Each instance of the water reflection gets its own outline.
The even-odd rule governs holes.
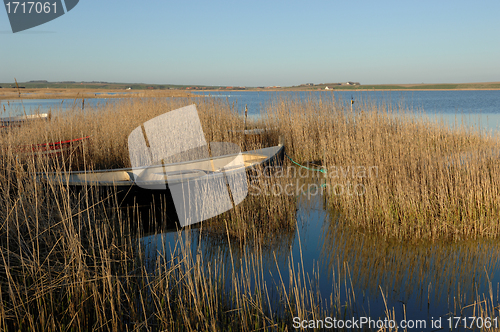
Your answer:
[[[347,263],[354,288],[373,299],[379,298],[381,289],[391,304],[398,307],[398,303],[404,303],[409,311],[415,312],[424,308],[435,315],[442,315],[452,309],[447,306],[456,298],[462,297],[464,302],[472,301],[477,289],[480,293],[488,293],[488,278],[498,279],[498,259],[500,251],[498,244],[493,241],[471,241],[456,243],[433,243],[416,245],[405,243],[390,243],[379,237],[355,231],[341,225],[338,220],[342,217],[338,216],[324,225],[322,247],[319,255],[326,271],[334,271],[339,264]]]
[[[280,286],[291,287],[298,271],[303,271],[304,280],[302,285],[316,287],[327,310],[337,298],[336,303],[349,303],[354,306],[356,314],[385,317],[386,303],[398,318],[428,319],[454,313],[460,313],[461,309],[475,301],[478,295],[485,294],[498,304],[497,290],[500,279],[498,262],[500,247],[493,241],[472,241],[452,243],[429,243],[416,245],[409,243],[393,242],[349,228],[342,221],[342,216],[328,210],[326,196],[318,195],[298,195],[297,226],[294,230],[280,232],[271,236],[272,241],[257,237],[243,245],[224,236],[214,236],[201,227],[184,231],[149,235],[141,238],[141,244],[145,247],[148,259],[153,264],[160,257],[174,257],[176,250],[188,247],[193,256],[199,255],[206,266],[222,266],[228,280],[233,273],[243,278],[250,278],[252,287],[263,282],[272,290],[270,298],[273,306],[282,306],[279,290]],[[318,179],[299,179],[311,183],[318,183]],[[226,290],[230,291],[231,286],[227,285]],[[493,285],[492,291],[488,288]]]

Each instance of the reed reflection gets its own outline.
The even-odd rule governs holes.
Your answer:
[[[324,223],[320,261],[327,271],[323,272],[328,275],[347,263],[353,286],[374,297],[380,296],[381,289],[388,298],[405,303],[416,300],[420,305],[445,301],[453,302],[453,298],[461,296],[465,302],[472,300],[476,291],[488,293],[487,282],[494,277],[498,267],[499,248],[497,243],[487,240],[452,243],[441,242],[416,244],[400,242],[392,242],[380,237],[347,227],[342,223],[342,215],[332,215],[332,219]]]

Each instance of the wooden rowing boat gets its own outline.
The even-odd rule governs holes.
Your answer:
[[[0,118],[0,128],[19,127],[27,123],[31,123],[41,121],[46,121],[50,120],[51,115],[47,113],[44,113],[40,114],[35,114],[20,116],[4,117]]]
[[[168,177],[168,181],[182,181],[191,179],[208,174],[226,171],[223,166],[227,164],[235,155],[227,155],[205,160],[200,160],[163,165],[159,165],[137,168],[127,168],[107,170],[83,171],[75,171],[62,173],[58,172],[39,173],[38,178],[43,181],[70,187],[77,189],[91,187],[109,187],[127,189],[127,191],[134,188],[143,189],[138,184],[142,176],[144,183],[153,185],[156,183],[163,184]],[[284,145],[278,145],[278,146],[242,152],[245,171],[250,171],[260,167],[279,165],[282,163],[284,155]],[[216,170],[207,167],[207,161],[214,162]],[[161,178],[155,177],[154,180],[152,174],[164,174]],[[218,164],[222,167],[217,168]]]
[[[205,159],[144,167],[107,170],[39,173],[37,177],[39,181],[70,188],[72,192],[79,194],[91,192],[98,195],[100,200],[117,202],[120,207],[135,206],[149,206],[157,204],[162,206],[162,213],[167,213],[169,219],[179,221],[181,227],[191,223],[184,222],[186,211],[180,212],[176,205],[174,188],[191,184],[212,179],[217,180],[222,179],[223,183],[228,183],[227,179],[254,171],[260,168],[271,166],[281,165],[284,157],[284,146],[281,145],[244,152],[240,154],[231,154]],[[237,188],[232,188],[230,180],[227,188],[231,187],[232,193],[231,198],[234,206],[239,203],[247,196],[237,192]],[[208,200],[217,199],[211,196],[200,195]],[[235,163],[236,158],[242,162]],[[202,220],[209,219],[198,217]]]

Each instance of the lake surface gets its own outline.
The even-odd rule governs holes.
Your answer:
[[[500,90],[466,90],[464,91],[334,91],[292,92],[261,91],[257,92],[252,91],[210,92],[195,92],[193,93],[209,96],[213,98],[223,98],[235,103],[240,114],[244,114],[245,106],[248,106],[249,116],[259,116],[276,98],[296,98],[303,99],[313,97],[320,97],[331,98],[332,93],[348,110],[350,106],[350,100],[354,100],[354,109],[365,102],[373,102],[379,105],[388,104],[394,109],[401,108],[424,115],[435,121],[444,121],[452,126],[463,123],[472,127],[487,131],[498,131],[500,127]]]
[[[328,298],[334,287],[339,287],[341,302],[345,303],[354,297],[356,315],[374,318],[385,317],[386,308],[394,311],[397,321],[404,319],[424,319],[428,324],[426,330],[431,330],[430,321],[442,317],[444,323],[450,313],[460,314],[460,309],[485,296],[496,304],[500,304],[500,245],[495,241],[472,241],[418,245],[403,243],[390,243],[382,239],[343,228],[337,221],[338,217],[326,208],[326,197],[318,195],[298,195],[297,228],[292,233],[281,236],[264,253],[263,268],[266,282],[270,288],[279,283],[277,271],[281,272],[286,284],[289,263],[315,280],[315,284],[322,297]],[[443,119],[450,124],[463,122],[485,131],[497,131],[500,127],[500,91],[401,91],[393,92],[371,91],[341,91],[334,94],[349,109],[351,98],[355,101],[354,108],[368,100],[380,104],[389,104],[394,108],[401,107],[436,120]],[[276,98],[289,98],[330,97],[332,92],[327,91],[309,92],[264,92],[234,91],[230,92],[202,92],[210,98],[224,98],[235,104],[235,109],[242,115],[247,104],[250,116],[259,117]],[[6,113],[22,111],[22,105],[30,113],[81,106],[81,100],[60,100],[28,100],[11,102],[1,101],[0,108],[6,107]],[[236,250],[225,240],[212,241],[208,236],[199,236],[199,230],[194,229],[191,234],[192,250],[203,253],[205,261],[220,260],[221,255],[229,260],[229,250]],[[176,232],[145,236],[141,239],[152,265],[157,254],[170,256],[163,248],[174,248],[179,236]],[[95,106],[120,100],[97,98],[85,100],[86,105]],[[465,316],[474,316],[473,308],[470,307],[461,313]],[[244,259],[243,253],[231,252],[237,256]],[[227,260],[224,265],[229,268],[232,264]]]
[[[492,297],[496,306],[499,302],[500,268],[500,247],[496,241],[467,241],[455,243],[440,243],[413,245],[402,243],[391,243],[379,238],[344,228],[336,222],[338,217],[328,212],[326,198],[320,194],[298,195],[297,228],[288,234],[280,234],[276,241],[262,252],[264,278],[268,288],[272,291],[283,279],[288,286],[289,275],[288,270],[289,263],[297,271],[303,271],[312,282],[310,287],[319,291],[323,299],[328,300],[334,289],[340,293],[340,304],[354,303],[355,317],[369,317],[374,320],[386,317],[386,308],[394,312],[398,324],[404,317],[408,320],[425,320],[429,328],[416,330],[430,331],[431,320],[441,319],[445,327],[450,314],[469,316],[474,316],[473,307],[459,310],[473,302],[479,297]],[[200,229],[193,229],[189,236],[182,232],[184,242],[188,236],[193,254],[202,253],[205,265],[227,266],[226,275],[232,275],[231,265],[236,264],[236,274],[241,275],[241,267],[248,263],[252,252],[258,255],[256,249],[248,246],[244,250],[220,238],[213,240],[208,235],[200,236]],[[145,236],[141,240],[153,272],[157,255],[170,258],[179,236],[177,232]],[[282,306],[277,297],[273,300],[275,306]],[[308,183],[318,183],[311,178]]]
[[[0,100],[0,113],[2,117],[16,116],[20,116],[24,114],[32,114],[62,111],[63,112],[69,109],[75,108],[79,109],[87,107],[102,107],[108,104],[117,102],[118,100],[122,100],[125,98],[88,98],[83,101],[80,97],[79,99],[35,99],[13,100]]]
[[[332,93],[349,110],[351,99],[355,101],[354,110],[365,102],[372,102],[382,105],[389,105],[394,109],[402,108],[428,117],[434,121],[444,121],[451,126],[463,124],[483,131],[496,132],[500,129],[500,90],[466,90],[464,91],[329,91],[295,92],[263,91],[231,91],[191,92],[196,94],[225,99],[234,105],[239,114],[243,114],[247,105],[249,117],[259,117],[267,108],[272,107],[272,102],[279,98],[296,98],[300,99],[321,97],[330,98]],[[10,101],[0,99],[0,116],[9,116],[38,113],[59,110],[63,111],[71,108],[92,107],[119,102],[125,98],[116,98],[95,98],[85,99],[85,105],[82,105],[82,99],[27,99],[22,101],[16,100]]]
[[[209,96],[216,98],[226,98],[230,101],[237,101],[240,111],[242,111],[247,104],[250,112],[258,112],[269,102],[281,96],[304,99],[310,96],[319,97],[329,97],[332,93],[338,98],[345,101],[347,105],[352,98],[356,101],[365,100],[372,100],[378,102],[383,102],[391,101],[393,105],[397,105],[402,101],[407,106],[416,110],[422,108],[425,112],[432,113],[500,113],[500,90],[452,90],[446,91],[442,90],[430,91],[373,91],[369,90],[347,91],[334,91],[314,91],[308,92],[302,91],[296,92],[282,91],[235,91],[221,92],[217,91],[207,92],[193,92],[191,93]]]

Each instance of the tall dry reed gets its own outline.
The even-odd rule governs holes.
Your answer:
[[[336,100],[332,93],[331,97],[312,97],[308,99],[284,98],[271,104],[267,114],[268,122],[276,126],[285,139],[287,150],[292,157],[301,162],[318,162],[327,169],[325,190],[330,196],[331,207],[341,213],[340,221],[359,230],[378,234],[384,237],[412,241],[446,239],[453,240],[482,237],[497,237],[500,233],[500,226],[497,222],[500,216],[500,165],[498,140],[473,129],[462,126],[457,129],[452,129],[444,124],[432,122],[421,113],[410,112],[401,105],[358,102],[353,111],[341,100]]]
[[[416,120],[402,120],[373,105],[366,104],[354,114],[333,98],[329,99],[284,99],[277,101],[266,119],[269,133],[257,140],[247,141],[241,133],[245,125],[244,119],[235,115],[231,104],[207,98],[135,99],[82,110],[78,106],[64,113],[54,109],[52,121],[6,130],[0,136],[2,156],[0,163],[0,329],[29,331],[150,330],[212,330],[290,330],[295,316],[313,320],[328,316],[344,317],[355,315],[356,302],[347,268],[336,269],[334,287],[328,300],[318,291],[319,273],[304,271],[304,262],[286,251],[276,256],[272,244],[276,233],[292,242],[296,230],[294,195],[251,195],[241,206],[194,229],[181,232],[173,250],[167,251],[167,242],[152,263],[145,258],[149,248],[141,243],[143,217],[135,209],[121,210],[111,201],[104,202],[90,192],[77,195],[60,186],[37,182],[35,172],[122,167],[128,167],[127,136],[139,124],[169,110],[196,102],[207,141],[230,141],[248,149],[277,144],[279,136],[283,136],[289,155],[300,162],[312,161],[328,169],[325,189],[339,183],[359,181],[366,189],[364,195],[351,196],[329,193],[330,206],[340,212],[342,218],[331,220],[355,229],[398,239],[425,239],[497,236],[497,227],[493,220],[497,213],[497,161],[486,153],[496,142],[469,131],[455,132]],[[18,155],[16,149],[20,146],[63,140],[91,135],[92,140],[84,145],[82,157],[54,161]],[[378,173],[358,178],[357,174],[330,176],[337,166],[377,166]],[[278,284],[269,284],[265,281],[263,258],[271,255],[277,266]],[[255,187],[264,192],[271,186],[288,184],[286,177],[256,179]],[[194,249],[197,240],[213,247],[209,257]],[[480,150],[478,155],[464,159],[456,153]],[[286,270],[278,267],[281,260],[289,255]],[[273,306],[273,296],[278,296],[281,306]]]
[[[244,273],[235,270],[229,275],[223,266],[206,264],[202,256],[192,254],[190,239],[178,242],[178,250],[167,256],[159,256],[153,269],[146,269],[145,253],[138,241],[143,231],[144,220],[138,209],[118,209],[113,199],[104,201],[91,190],[75,193],[60,185],[36,181],[37,172],[55,171],[62,173],[69,170],[123,167],[128,167],[127,134],[143,122],[167,111],[193,103],[193,99],[134,99],[123,102],[111,103],[104,107],[79,109],[79,105],[68,111],[52,110],[52,121],[28,124],[19,128],[6,129],[1,137],[0,197],[0,266],[0,329],[29,331],[92,330],[218,330],[226,328],[250,330],[256,327],[273,328],[281,318],[274,317],[264,296],[264,288],[253,288]],[[226,234],[225,239],[243,241],[248,234],[257,240],[270,229],[294,231],[293,202],[277,197],[265,200],[255,199],[207,224],[212,234]],[[199,113],[208,141],[231,141],[241,145],[263,147],[262,142],[246,142],[240,131],[244,128],[242,119],[232,114],[229,105],[206,99],[198,102]],[[56,159],[49,159],[19,152],[32,145],[69,139],[91,135],[91,141],[84,143],[79,157],[71,155]],[[247,256],[247,270],[259,268],[259,255]],[[243,217],[249,220],[243,225],[238,223]],[[257,277],[263,274],[254,270]],[[233,287],[228,293],[226,287]]]

